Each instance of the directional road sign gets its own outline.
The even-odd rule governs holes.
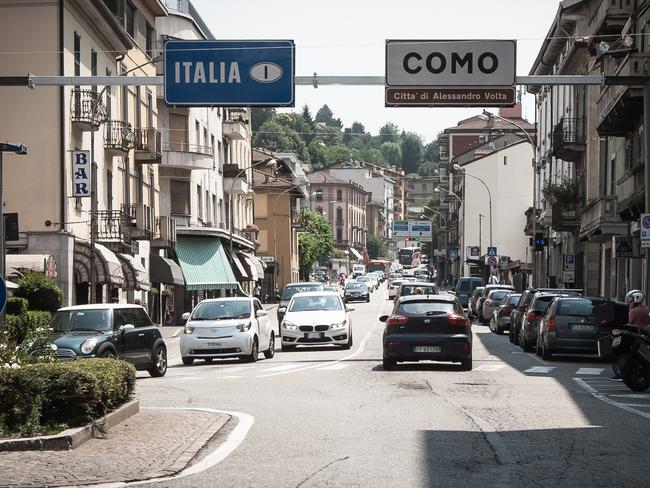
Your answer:
[[[252,40],[230,41],[208,40],[168,40],[164,47],[164,91],[166,103],[170,105],[197,106],[294,106],[295,46],[293,40],[272,40],[264,41]]]
[[[410,228],[408,220],[394,220],[393,223],[393,237],[410,237],[410,232],[409,234]]]

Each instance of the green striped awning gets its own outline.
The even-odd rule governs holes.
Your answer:
[[[239,285],[231,268],[227,257],[220,240],[215,238],[201,237],[177,236],[176,252],[185,280],[187,290],[239,289]]]

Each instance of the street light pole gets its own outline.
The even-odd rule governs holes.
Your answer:
[[[434,188],[434,192],[444,192],[453,196],[458,200],[459,204],[459,212],[462,205],[464,210],[463,200],[456,194],[452,191],[446,189],[438,186]],[[463,247],[462,243],[461,241],[460,248],[458,254],[458,258],[461,263],[465,263],[464,262],[466,258]],[[447,242],[446,240],[448,235],[448,230],[446,233],[445,246]],[[453,268],[452,270],[452,279],[453,277]],[[463,233],[463,240],[464,238],[464,231]],[[445,257],[448,259],[448,256]],[[457,232],[458,234],[458,229]],[[464,270],[464,265],[463,268]]]

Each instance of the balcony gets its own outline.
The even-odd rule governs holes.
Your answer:
[[[105,138],[104,147],[107,152],[114,154],[122,154],[128,152],[133,145],[134,141],[134,133],[131,125],[129,122],[118,120],[109,120],[106,122],[105,133]]]
[[[630,17],[633,15],[636,7],[636,0],[602,0],[599,8],[589,23],[589,36],[619,35]]]
[[[251,191],[247,179],[247,175],[246,170],[242,172],[242,168],[235,164],[225,164],[223,167],[223,185],[225,193],[234,194],[247,194]]]
[[[622,221],[618,213],[616,196],[601,196],[588,204],[581,213],[581,219],[580,238],[584,240],[587,239],[591,241],[604,242],[609,239],[614,235],[627,235],[628,231],[628,223]]]
[[[535,217],[533,217],[533,208],[529,207],[525,212],[526,220],[526,224],[524,230],[524,234],[528,236],[533,236],[533,223],[535,222],[536,231],[541,231],[541,226],[535,221],[540,217],[541,213],[541,209],[537,209],[535,213]]]
[[[134,150],[135,148],[135,160],[140,163],[147,164],[160,164],[162,159],[161,133],[156,128],[139,128],[135,130]]]
[[[222,129],[224,136],[231,140],[246,140],[248,137],[248,130],[246,125],[244,119],[238,118],[233,118],[223,122]]]
[[[125,252],[131,250],[132,238],[131,234],[132,226],[132,219],[128,214],[120,210],[101,210],[96,212],[97,226],[97,242],[104,245],[117,252]]]
[[[73,88],[71,99],[71,121],[79,128],[83,130],[97,130],[100,124],[105,121],[107,116],[106,107],[96,91],[87,89]]]
[[[292,228],[298,230],[304,230],[306,227],[306,221],[302,212],[295,211],[291,211],[291,220]]]
[[[136,240],[151,240],[154,235],[155,222],[154,209],[141,203],[136,203],[123,208],[124,213],[126,213],[130,216],[132,224],[131,237]]]
[[[162,216],[155,219],[155,225],[156,231],[155,238],[151,243],[152,246],[156,248],[174,248],[176,241],[176,223],[174,218],[167,216]]]
[[[248,227],[246,228],[241,230],[241,235],[246,239],[254,243],[257,248],[260,244],[259,237],[259,229],[257,228],[252,227]]]
[[[569,232],[578,229],[580,226],[580,221],[577,210],[576,208],[569,208],[563,203],[558,202],[553,204],[552,209],[551,224],[551,228],[557,231],[567,231]]]
[[[575,118],[567,118],[563,117],[553,129],[552,142],[552,155],[566,161],[576,162],[583,156],[586,146],[585,121],[585,117]]]
[[[604,85],[596,105],[597,110],[596,127],[599,133],[611,136],[624,136],[633,131],[643,113],[642,86]],[[622,57],[607,56],[603,58],[604,74],[610,76],[630,76],[641,77],[650,75],[650,56],[646,53],[630,53]]]
[[[213,169],[215,163],[211,147],[193,144],[182,141],[164,141],[162,144],[162,160],[161,165],[166,167],[179,169],[192,170],[200,170]]]

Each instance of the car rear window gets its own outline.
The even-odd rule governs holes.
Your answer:
[[[551,302],[556,296],[548,295],[550,296],[543,296],[537,297],[534,304],[532,308],[535,312],[542,313],[546,312]]]
[[[467,280],[461,280],[458,286],[458,290],[461,291],[469,291],[470,287],[470,282]]]
[[[401,290],[401,295],[406,296],[418,294],[422,294],[426,295],[437,294],[434,286],[418,285],[404,285]],[[418,290],[421,290],[421,293],[418,293]]]
[[[554,314],[561,316],[590,316],[595,314],[595,309],[601,306],[606,302],[602,301],[594,301],[587,299],[582,300],[562,300]]]
[[[291,297],[297,293],[302,292],[323,291],[323,284],[312,284],[308,285],[306,284],[303,285],[286,286],[283,291],[281,299],[287,302]]]
[[[422,302],[413,302],[403,303],[398,307],[397,312],[411,315],[432,315],[454,313],[454,304],[450,302],[444,302],[424,301]]]
[[[494,291],[490,294],[490,298],[494,300],[500,300],[508,294],[508,291],[504,290],[496,290],[498,291]]]
[[[522,295],[510,295],[507,301],[508,306],[509,305],[513,305],[517,304],[521,296]]]

